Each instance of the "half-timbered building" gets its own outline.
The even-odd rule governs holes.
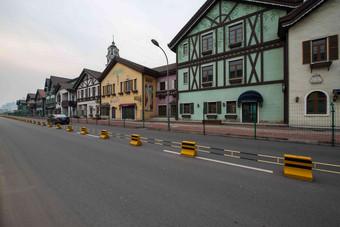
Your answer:
[[[27,115],[32,116],[34,116],[36,111],[35,96],[37,94],[33,93],[28,93],[26,97],[27,109]]]
[[[279,34],[283,39],[287,39],[289,54],[289,124],[292,126],[298,126],[302,125],[309,126],[330,126],[332,121],[332,107],[331,103],[333,102],[333,106],[338,112],[339,108],[340,84],[339,76],[340,72],[339,49],[340,15],[339,10],[340,0],[308,0],[299,7],[284,17],[280,18],[279,25]]]
[[[45,115],[45,109],[46,95],[45,91],[42,89],[37,89],[36,96],[35,94],[36,111],[36,116],[44,117]]]
[[[73,87],[76,92],[77,100],[77,115],[80,117],[85,117],[89,118],[99,116],[100,114],[100,83],[98,80],[102,73],[96,71],[84,68]]]
[[[75,83],[78,78],[74,78],[76,79],[70,79],[68,82],[64,83],[65,82],[58,83],[54,91],[54,92],[56,99],[56,108],[55,113],[58,114],[65,114],[66,116],[73,117],[73,116],[76,112],[77,103],[76,98],[76,94],[73,88],[73,87]]]
[[[170,49],[176,53],[177,71],[179,119],[190,119],[194,120],[211,119],[242,122],[270,122],[279,123],[286,122],[288,118],[287,73],[286,63],[287,55],[286,43],[277,35],[279,18],[296,8],[303,0],[285,0],[281,1],[273,0],[207,0],[204,4],[168,45]]]

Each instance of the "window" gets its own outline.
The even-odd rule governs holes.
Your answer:
[[[213,49],[213,34],[211,33],[203,36],[202,37],[202,50],[203,52],[208,51]]]
[[[123,82],[120,82],[120,93],[124,92],[123,91]]]
[[[189,44],[185,43],[183,45],[183,55],[187,55],[188,53],[188,45]]]
[[[137,79],[134,79],[134,90],[137,90]]]
[[[111,85],[109,83],[107,86],[107,95],[110,95],[111,93]]]
[[[233,79],[242,78],[243,76],[243,60],[238,60],[234,61],[230,61],[229,64],[229,79]]]
[[[115,84],[112,84],[112,89],[113,93],[111,94],[115,94]]]
[[[92,87],[92,96],[95,97],[96,95],[96,87]]]
[[[226,113],[229,114],[236,114],[236,101],[227,101],[226,106],[227,104],[227,108]]]
[[[229,44],[237,44],[242,42],[242,24],[239,24],[229,27]]]
[[[208,114],[216,114],[217,112],[217,106],[216,102],[209,102],[208,105]]]
[[[81,98],[84,98],[84,90],[81,90]]]
[[[208,67],[203,67],[202,70],[202,83],[206,83],[214,81],[213,80],[213,66],[206,66]]]
[[[190,108],[190,104],[188,103],[189,104],[184,104],[183,109],[183,113],[186,114],[190,114],[191,113]]]
[[[310,40],[302,42],[302,50],[303,48],[302,56],[302,60],[303,64],[308,64],[313,63],[314,66],[318,65],[320,67],[326,66],[329,67],[331,63],[326,61],[338,60],[339,55],[338,50],[338,35],[334,35],[332,36],[326,37],[322,39],[314,40]]]
[[[187,72],[183,74],[183,83],[186,84],[188,83],[188,73]]]
[[[163,91],[167,89],[164,87],[166,87],[166,83],[164,82],[160,82],[160,91]]]
[[[159,105],[158,108],[159,116],[167,116],[166,112],[168,112],[166,110],[166,108],[167,110],[166,105]]]
[[[327,104],[327,99],[326,95],[323,92],[317,91],[310,93],[307,98],[307,114],[326,114],[327,112],[327,108],[326,110]]]
[[[318,40],[312,41],[312,58],[313,62],[322,61],[328,60],[327,59],[327,52],[326,47],[327,49],[326,40],[327,39],[322,39]]]
[[[127,80],[126,82],[125,80],[125,92],[130,92],[131,90],[131,83],[132,81],[131,80]]]
[[[188,115],[193,114],[194,114],[194,103],[181,103],[180,106],[180,114]]]

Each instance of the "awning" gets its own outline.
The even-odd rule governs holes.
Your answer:
[[[106,102],[107,103],[103,103],[99,106],[102,107],[110,107],[110,104]]]
[[[334,94],[339,95],[340,95],[340,89],[334,89],[333,92]]]
[[[250,90],[252,91],[247,91],[243,93],[239,96],[238,100],[239,104],[241,102],[263,102],[263,98],[261,94],[256,91]]]
[[[120,104],[119,107],[130,107],[135,106],[135,103],[131,103],[127,104]]]

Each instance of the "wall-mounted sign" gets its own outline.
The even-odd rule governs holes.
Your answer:
[[[134,96],[134,100],[139,101],[141,101],[141,96]]]
[[[123,71],[121,68],[120,70],[114,71],[113,74],[114,75],[124,72]]]

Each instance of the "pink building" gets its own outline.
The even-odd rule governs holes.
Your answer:
[[[157,116],[162,117],[166,117],[167,115],[167,65],[159,67],[152,69],[159,72],[159,76],[156,81],[157,84],[156,97]],[[176,63],[169,65],[169,97],[170,115],[171,117],[175,117],[177,112],[177,104],[176,100],[177,98],[177,94],[176,67],[177,67]]]

